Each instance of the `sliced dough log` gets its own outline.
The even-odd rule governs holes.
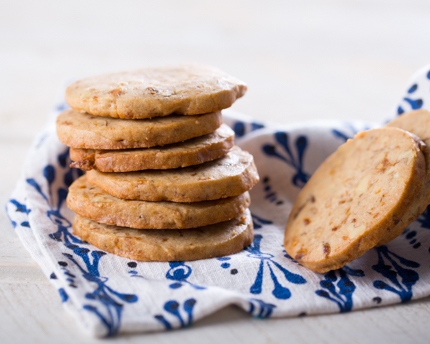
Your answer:
[[[74,148],[97,149],[117,149],[140,148],[158,146],[179,142],[211,133],[221,126],[222,122],[222,116],[220,112],[209,113],[201,115],[191,116],[173,116],[149,119],[136,120],[132,120],[109,118],[96,116],[72,110],[67,110],[58,116],[56,124],[59,140],[68,146]]]
[[[66,101],[73,109],[86,112],[100,116],[107,116],[117,118],[136,119],[149,118],[169,115],[173,113],[188,115],[193,115],[218,111],[231,106],[236,100],[245,94],[247,87],[243,82],[213,67],[197,65],[183,65],[161,68],[149,68],[97,76],[78,81],[70,85],[66,91]]]
[[[67,201],[68,207],[80,215],[100,223],[142,229],[176,229],[200,227],[229,220],[244,212],[250,206],[250,197],[248,192],[233,197],[217,200],[189,203],[157,202],[153,202],[134,200],[124,200],[110,195],[88,183],[86,176],[82,176],[70,186]]]
[[[136,172],[118,173],[105,173],[93,170],[87,172],[88,181],[109,194],[119,198],[152,201],[196,202],[236,196],[250,190],[258,181],[259,177],[252,157],[253,156],[237,147],[235,147],[222,158],[196,166],[172,170],[152,170]]]
[[[425,158],[420,148],[422,143],[416,136],[396,128],[382,128],[359,133],[324,161],[298,195],[286,225],[284,245],[288,254],[305,267],[320,273],[339,268],[357,258],[376,245],[388,234],[392,231],[408,210],[416,195],[422,187],[426,172]]]
[[[103,250],[117,255],[135,260],[146,261],[186,261],[224,256],[236,253],[240,251],[251,243],[253,239],[253,227],[252,220],[249,210],[245,212],[232,220],[208,226],[191,229],[171,229],[167,230],[141,229],[133,229],[101,224],[76,214],[73,224],[74,233],[83,240]]]
[[[400,116],[386,125],[386,127],[396,127],[407,131],[419,137],[427,146],[423,151],[426,162],[426,175],[424,184],[420,191],[418,192],[406,214],[401,218],[395,228],[386,235],[378,244],[378,246],[383,245],[394,239],[406,229],[408,225],[417,219],[419,215],[423,212],[430,203],[430,132],[430,112],[425,110],[418,110]]]
[[[150,169],[171,169],[196,165],[219,158],[226,154],[234,146],[234,131],[224,124],[212,133],[182,142],[161,147],[123,150],[106,150],[70,149],[70,157],[74,162],[70,166],[86,170],[96,169],[103,172],[123,172],[136,171]]]

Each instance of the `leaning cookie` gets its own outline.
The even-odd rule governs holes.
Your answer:
[[[116,173],[107,173],[91,170],[86,173],[89,182],[109,194],[119,198],[152,201],[195,202],[231,197],[236,196],[250,190],[258,181],[259,177],[251,154],[242,150],[238,147],[235,147],[222,158],[199,165],[179,169],[167,170],[149,170],[136,172]]]
[[[386,127],[396,127],[407,131],[417,136],[424,142],[427,147],[423,151],[426,162],[426,177],[423,186],[414,199],[407,212],[400,220],[396,227],[381,240],[378,244],[378,246],[383,245],[394,239],[406,229],[408,225],[417,219],[419,215],[423,212],[430,203],[430,132],[430,112],[425,110],[417,110],[400,116],[386,125]]]
[[[74,161],[70,166],[86,170],[96,169],[102,172],[124,172],[137,171],[151,169],[172,169],[196,165],[200,164],[220,158],[230,151],[234,144],[234,131],[225,124],[212,133],[182,142],[161,147],[157,147],[127,150],[106,150],[70,149],[70,158]]]
[[[104,192],[99,188],[88,183],[86,176],[84,175],[71,184],[67,198],[67,204],[70,209],[82,216],[101,223],[140,229],[177,229],[201,227],[229,220],[243,213],[250,206],[250,197],[248,192],[232,197],[217,200],[189,203],[159,202],[153,202],[134,200],[126,200],[114,197]]]
[[[299,194],[292,209],[286,226],[284,243],[287,253],[302,265],[316,272],[322,273],[339,268],[359,257],[375,246],[388,235],[405,215],[424,182],[426,171],[426,167],[424,155],[420,148],[423,143],[415,136],[405,131],[395,128],[381,128],[360,133],[343,145],[323,162]]]
[[[74,234],[98,248],[116,255],[139,261],[187,261],[225,256],[239,252],[249,245],[253,239],[253,227],[252,220],[249,210],[245,212],[232,220],[208,226],[191,229],[168,229],[164,230],[142,229],[133,229],[101,224],[75,214],[73,225]]]
[[[78,81],[70,85],[66,91],[66,101],[73,109],[95,115],[129,119],[141,119],[176,114],[193,115],[218,111],[230,107],[236,99],[243,96],[247,88],[243,82],[213,67],[197,65],[182,65],[178,66],[159,68],[149,68],[125,72],[97,76]]]
[[[67,110],[58,116],[56,124],[57,132],[60,141],[70,147],[75,148],[115,150],[119,149],[138,148],[160,146],[183,141],[208,134],[214,131],[221,126],[223,122],[221,112],[216,112],[193,116],[172,116],[159,118],[136,120],[130,120],[110,118],[106,118],[78,112],[73,110]]]

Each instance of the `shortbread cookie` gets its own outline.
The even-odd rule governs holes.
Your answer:
[[[419,137],[427,146],[423,151],[426,162],[426,178],[422,188],[415,197],[409,209],[392,231],[388,233],[378,244],[378,246],[385,244],[394,239],[406,229],[408,225],[417,219],[419,215],[423,212],[430,203],[430,132],[430,112],[425,110],[418,110],[400,116],[386,125],[388,127],[396,127],[407,131]]]
[[[219,70],[212,67],[197,65],[183,65],[178,66],[159,68],[149,68],[132,71],[109,74],[93,77],[78,81],[70,85],[66,91],[66,101],[73,109],[95,115],[131,119],[139,119],[170,115],[173,114],[193,115],[218,111],[230,107],[236,99],[242,97],[246,91],[247,87],[243,82]]]
[[[103,172],[121,172],[136,171],[150,169],[171,169],[201,164],[205,162],[214,160],[223,156],[234,146],[234,131],[224,124],[214,132],[207,135],[188,140],[183,142],[159,147],[125,150],[106,150],[70,149],[70,157],[74,162],[70,166],[86,170],[96,169]]]
[[[218,199],[235,196],[249,190],[258,182],[259,177],[251,154],[235,147],[222,158],[202,164],[181,169],[167,170],[150,170],[137,172],[117,173],[106,173],[93,170],[87,172],[88,181],[92,184],[97,186],[104,191],[118,198],[154,201],[193,202]]]
[[[138,148],[158,146],[184,141],[193,138],[211,133],[221,126],[223,120],[220,112],[217,112],[193,116],[172,116],[159,118],[136,120],[129,120],[109,118],[96,116],[71,110],[67,110],[57,117],[57,133],[59,140],[68,146],[74,148],[97,149],[117,149]]]
[[[250,197],[248,192],[232,197],[217,200],[189,203],[159,202],[153,202],[134,200],[126,200],[117,198],[106,193],[97,187],[88,183],[85,175],[75,181],[69,188],[67,199],[68,207],[80,215],[100,223],[142,229],[178,229],[199,227],[229,220],[243,213],[250,204]]]
[[[305,267],[320,273],[339,268],[357,258],[376,245],[395,228],[406,212],[422,186],[425,178],[426,168],[424,155],[420,149],[421,141],[415,136],[405,131],[395,128],[382,128],[359,133],[324,161],[298,195],[286,225],[284,246],[288,254]]]
[[[232,220],[208,226],[191,229],[167,229],[163,230],[145,229],[133,229],[97,223],[89,219],[76,215],[73,224],[74,233],[83,240],[105,251],[134,260],[147,261],[187,261],[217,257],[233,254],[239,252],[253,241],[253,227],[252,220],[249,210],[245,212]]]

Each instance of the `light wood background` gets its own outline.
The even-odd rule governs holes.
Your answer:
[[[20,173],[26,152],[36,133],[41,130],[67,81],[96,74],[145,66],[192,62],[214,65],[248,82],[250,92],[232,108],[261,120],[268,120],[286,123],[317,119],[357,119],[381,121],[392,113],[413,72],[430,62],[430,2],[422,0],[278,1],[228,0],[208,1],[186,0],[149,1],[139,0],[12,1],[0,0],[0,203],[5,204]],[[263,321],[251,318],[236,308],[227,308],[185,330],[163,333],[123,336],[108,341],[124,343],[307,343],[424,343],[429,341],[430,298],[405,304],[344,314]],[[3,211],[0,215],[0,343],[91,343],[99,341],[86,337],[74,320],[63,310],[57,293],[21,245]]]

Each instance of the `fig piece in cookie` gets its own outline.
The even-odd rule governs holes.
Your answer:
[[[134,229],[103,224],[75,215],[73,226],[74,234],[79,236],[83,240],[105,251],[134,260],[145,261],[187,261],[225,256],[239,252],[249,245],[253,239],[253,222],[248,209],[244,213],[229,221],[208,226],[190,229],[167,229],[163,230],[147,229]]]
[[[222,158],[202,164],[179,169],[165,170],[149,170],[136,172],[114,173],[107,173],[91,170],[86,173],[89,182],[109,194],[119,198],[152,201],[196,202],[236,196],[250,190],[258,181],[259,177],[251,154],[242,150],[238,147],[235,147]]]
[[[300,192],[294,204],[286,226],[284,244],[287,253],[299,263],[313,271],[321,273],[340,268],[362,255],[375,246],[390,233],[404,216],[423,185],[426,173],[425,157],[421,149],[423,143],[415,136],[398,128],[381,128],[358,133],[353,140],[349,140],[323,162]]]
[[[430,120],[430,112],[426,110],[417,110],[400,116],[386,125],[386,127],[396,127],[407,131],[417,136],[425,143],[426,147],[423,151],[426,162],[426,176],[423,186],[414,199],[407,212],[399,221],[395,228],[386,235],[378,244],[378,246],[383,245],[394,239],[406,229],[408,225],[417,219],[419,215],[423,212],[430,203]]]
[[[247,87],[243,82],[213,67],[189,64],[169,67],[151,68],[115,73],[92,77],[78,81],[70,85],[66,91],[66,102],[75,110],[101,116],[130,119],[140,119],[165,116],[172,114],[194,115],[218,111],[230,107],[236,100],[245,94]]]
[[[201,164],[205,162],[214,160],[223,156],[234,146],[234,131],[224,124],[212,133],[185,141],[160,147],[160,146],[148,148],[121,150],[108,150],[70,149],[70,157],[74,162],[70,166],[86,170],[96,169],[102,172],[123,172],[136,171],[150,169],[171,169]]]
[[[250,197],[248,192],[232,197],[216,200],[188,203],[162,202],[152,202],[136,200],[125,200],[109,195],[96,186],[89,184],[85,175],[71,184],[67,198],[68,207],[80,215],[100,223],[140,229],[177,229],[201,227],[229,220],[243,213],[250,204]]]
[[[183,141],[208,134],[214,131],[221,126],[223,122],[221,112],[216,112],[193,116],[174,116],[137,120],[130,120],[110,118],[106,118],[78,112],[73,110],[67,110],[58,116],[56,124],[57,132],[60,141],[70,147],[74,148],[115,150],[120,149],[138,148],[160,146]]]

